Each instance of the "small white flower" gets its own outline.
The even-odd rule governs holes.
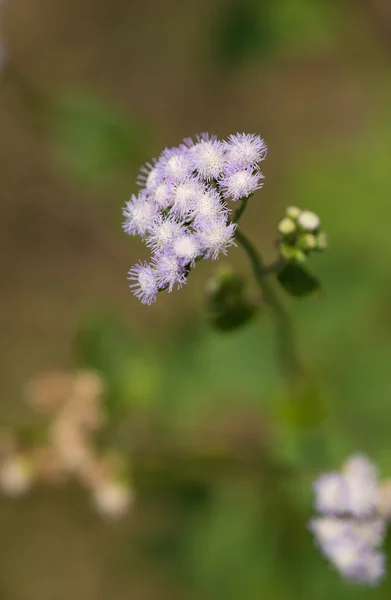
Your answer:
[[[93,491],[92,496],[94,505],[101,516],[109,520],[116,520],[121,518],[127,513],[131,506],[133,501],[133,497],[130,489],[125,485],[117,481],[109,481],[102,481]]]
[[[18,497],[24,495],[31,489],[35,475],[33,467],[26,457],[20,454],[12,454],[7,457],[0,467],[0,487],[5,494],[12,497]]]
[[[300,213],[297,219],[298,224],[305,230],[311,232],[317,230],[320,226],[320,220],[319,216],[312,212],[308,211],[304,211]]]
[[[198,255],[200,250],[199,245],[195,236],[191,234],[185,233],[178,236],[174,241],[172,247],[175,255],[185,263],[192,263]]]
[[[324,513],[341,514],[347,510],[348,506],[348,494],[347,485],[344,477],[339,473],[335,472],[331,472],[321,475],[314,483],[314,487],[316,498],[316,506],[319,511]]]
[[[226,165],[225,147],[222,142],[214,139],[203,139],[197,143],[191,148],[190,152],[193,168],[197,170],[201,176],[206,180],[215,179],[221,175]]]

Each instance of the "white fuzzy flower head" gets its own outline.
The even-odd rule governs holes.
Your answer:
[[[349,501],[349,510],[351,514],[357,517],[368,517],[374,512],[379,501],[380,495],[376,469],[366,456],[360,455],[355,455],[346,462],[343,469],[343,475],[347,485]]]
[[[186,282],[185,270],[181,260],[175,255],[173,251],[169,249],[165,249],[165,250],[155,255],[153,260],[153,264],[156,271],[156,276],[158,284],[160,288],[167,288],[169,293],[172,291],[175,285],[179,288]]]
[[[35,474],[33,466],[25,456],[16,453],[8,456],[2,464],[0,468],[0,487],[3,493],[11,497],[17,497],[25,495],[31,489],[34,479]]]
[[[147,163],[141,168],[136,180],[137,184],[146,189],[146,191],[150,192],[155,189],[160,180],[159,174],[156,166],[156,162],[155,158],[151,163]]]
[[[135,295],[143,304],[150,305],[156,300],[156,296],[158,292],[158,284],[156,278],[156,272],[146,261],[143,263],[141,262],[133,266],[130,270],[127,278],[135,283],[129,285]]]
[[[347,533],[347,526],[346,522],[338,518],[325,516],[326,517],[318,517],[311,520],[309,527],[312,532],[315,536],[323,551],[327,553],[327,549],[336,539],[340,538]]]
[[[100,515],[104,518],[111,521],[124,517],[129,510],[133,502],[133,497],[130,489],[125,485],[117,481],[102,481],[93,491],[92,496],[95,507]]]
[[[176,257],[183,261],[183,264],[193,263],[196,258],[199,254],[200,250],[198,242],[194,234],[187,233],[183,233],[176,238],[173,243],[172,249]]]
[[[159,159],[157,166],[158,174],[170,183],[174,184],[184,180],[190,173],[192,169],[189,153],[189,149],[183,145],[178,147],[168,148],[164,150]]]
[[[205,191],[203,184],[198,180],[192,177],[189,177],[175,186],[174,186],[172,194],[173,201],[172,210],[173,214],[181,218],[185,218],[189,215],[198,199]]]
[[[242,169],[238,170],[234,169],[229,169],[219,181],[219,185],[224,197],[228,199],[229,197],[234,201],[236,201],[249,196],[262,186],[261,181],[263,177],[262,173],[248,169]]]
[[[173,241],[181,232],[181,224],[171,216],[166,217],[162,216],[159,216],[150,227],[148,236],[145,244],[154,251],[160,250],[167,246],[171,245]]]
[[[342,514],[348,510],[348,494],[347,485],[344,478],[340,473],[335,472],[332,472],[321,475],[314,483],[314,487],[316,499],[316,507],[321,513]]]
[[[220,253],[226,254],[227,251],[230,246],[235,245],[234,236],[237,225],[234,223],[227,224],[226,219],[222,218],[208,219],[197,229],[199,244],[203,251],[205,258],[212,258],[212,260],[216,260]]]
[[[298,224],[305,230],[311,232],[316,231],[320,226],[320,220],[319,216],[314,213],[310,211],[304,211],[300,213],[297,219]]]
[[[246,167],[252,168],[266,157],[267,149],[265,141],[255,134],[243,134],[230,135],[226,146],[227,160],[229,165],[235,167],[248,168]]]
[[[155,203],[160,210],[164,210],[165,209],[172,204],[172,186],[165,182],[159,181],[159,182],[151,193],[151,198]]]
[[[199,194],[194,204],[194,207],[190,215],[194,220],[196,225],[208,219],[214,219],[220,216],[223,217],[228,217],[228,209],[226,205],[222,200],[219,193],[216,190],[212,189],[207,189]]]
[[[144,237],[152,223],[158,214],[156,206],[150,201],[149,201],[145,191],[143,189],[138,196],[132,195],[131,200],[127,202],[123,211],[123,215],[125,219],[123,226],[124,231],[130,235],[139,235]]]
[[[225,148],[224,144],[220,141],[213,139],[202,139],[191,148],[190,155],[193,168],[198,171],[201,177],[207,181],[218,178],[222,173],[227,163],[226,161]]]

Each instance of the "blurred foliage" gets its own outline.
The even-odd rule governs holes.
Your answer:
[[[142,127],[138,119],[131,122],[114,110],[112,106],[97,97],[83,93],[73,93],[66,94],[61,98],[54,113],[54,120],[53,125],[58,142],[59,157],[71,171],[75,175],[92,182],[102,177],[139,163],[144,153],[144,145],[142,133]]]
[[[341,17],[336,3],[332,1],[313,0],[222,0],[221,6],[215,26],[215,39],[217,57],[221,63],[232,67],[242,65],[260,57],[284,53],[293,54],[308,51],[312,52],[332,46],[335,42],[338,31],[338,23]]]
[[[319,280],[304,266],[291,263],[288,263],[279,270],[277,276],[279,282],[287,293],[295,297],[301,297],[321,294],[321,285]]]

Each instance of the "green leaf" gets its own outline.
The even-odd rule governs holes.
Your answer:
[[[319,281],[307,268],[302,265],[289,263],[284,265],[277,275],[278,280],[287,293],[293,296],[302,297],[321,294],[321,285]]]
[[[116,319],[110,316],[89,317],[80,328],[76,335],[74,343],[74,351],[77,362],[83,366],[95,369],[102,373],[106,381],[107,386],[105,400],[109,413],[114,417],[123,416],[128,410],[136,405],[143,407],[148,406],[154,398],[159,385],[161,376],[159,364],[154,356],[146,353],[144,349],[126,330]]]
[[[87,178],[93,178],[101,175],[105,175],[138,161],[143,153],[141,137],[138,126],[116,112],[113,108],[97,98],[81,94],[72,94],[61,100],[54,113],[54,125],[59,145],[60,157],[77,175]]]

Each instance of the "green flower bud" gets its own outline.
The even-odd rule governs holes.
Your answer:
[[[278,223],[277,228],[278,232],[283,236],[287,236],[295,232],[296,230],[296,225],[294,221],[291,218],[285,217]]]
[[[326,233],[322,232],[321,231],[316,238],[316,242],[317,242],[316,246],[317,250],[322,251],[326,250],[328,246],[328,238]]]
[[[298,247],[305,252],[307,252],[316,248],[317,248],[317,239],[315,235],[308,233],[305,234],[300,236],[298,243]]]
[[[286,216],[294,220],[295,220],[298,218],[302,211],[297,207],[291,206],[286,209]]]

